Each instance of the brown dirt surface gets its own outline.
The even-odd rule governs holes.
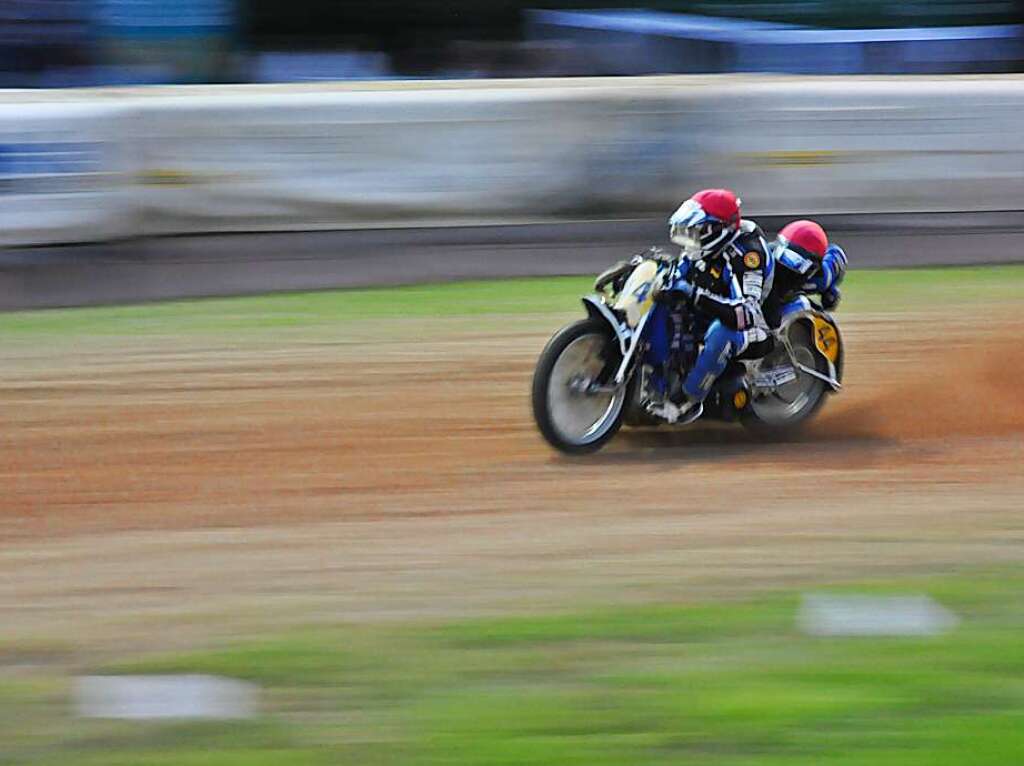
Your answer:
[[[396,323],[384,338],[367,331],[336,339],[286,334],[248,344],[212,337],[183,340],[88,338],[64,348],[9,348],[0,377],[5,428],[0,448],[0,538],[0,618],[7,639],[65,638],[89,645],[173,646],[203,636],[304,621],[415,618],[653,599],[683,600],[710,593],[729,596],[785,585],[1024,560],[1024,404],[1019,393],[1022,326],[994,316],[940,331],[939,316],[911,313],[843,317],[848,352],[846,386],[804,436],[767,445],[732,427],[624,431],[603,453],[582,460],[560,457],[543,444],[531,421],[527,396],[533,363],[553,325],[533,319],[513,319],[481,329],[441,320]]]

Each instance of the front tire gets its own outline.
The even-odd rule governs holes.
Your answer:
[[[566,454],[577,455],[595,452],[605,445],[622,426],[628,388],[625,384],[613,392],[587,392],[579,390],[584,382],[592,381],[607,385],[622,360],[617,341],[606,321],[598,318],[589,318],[574,323],[560,330],[549,342],[539,357],[532,384],[532,401],[534,418],[542,435],[551,446]]]

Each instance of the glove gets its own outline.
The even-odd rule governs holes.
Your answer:
[[[714,292],[718,280],[710,271],[705,261],[698,261],[690,271],[690,280],[696,289],[701,289],[710,292]]]
[[[655,302],[661,305],[671,307],[676,306],[683,302],[689,301],[693,295],[693,286],[686,282],[677,282],[670,288],[662,288],[656,291],[653,298]]]
[[[822,308],[829,311],[836,307],[840,301],[841,297],[841,292],[835,286],[821,295],[821,300]]]
[[[656,303],[665,306],[671,307],[676,305],[682,300],[686,300],[689,294],[679,289],[681,285],[679,281],[674,279],[672,275],[669,275],[666,283],[661,276],[655,281],[652,290],[652,300]]]
[[[691,299],[695,292],[695,286],[689,281],[691,270],[689,262],[685,261],[677,265],[667,285],[659,287],[659,291],[655,296],[655,301],[662,304],[669,305],[676,303],[682,299]]]

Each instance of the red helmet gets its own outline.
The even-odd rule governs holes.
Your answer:
[[[684,252],[690,257],[702,258],[714,254],[728,243],[739,230],[741,218],[741,201],[732,191],[725,189],[707,189],[698,192],[680,206],[670,219],[670,240],[684,248]]]
[[[779,232],[777,246],[781,246],[782,250],[790,250],[801,256],[820,262],[823,257],[828,246],[828,239],[822,227],[814,221],[806,220],[797,220],[788,224]]]

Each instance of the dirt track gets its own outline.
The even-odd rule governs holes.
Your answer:
[[[264,341],[94,339],[61,349],[16,345],[5,350],[0,382],[6,421],[0,449],[0,536],[0,620],[8,638],[42,637],[162,646],[293,621],[412,617],[658,598],[685,599],[697,594],[731,595],[784,584],[1024,560],[1024,403],[1019,396],[1021,323],[993,332],[984,318],[936,338],[934,317],[922,314],[847,317],[848,386],[805,437],[785,444],[758,444],[736,429],[625,432],[605,453],[583,460],[558,458],[536,436],[528,411],[528,377],[552,320],[517,319],[486,331],[455,321],[410,322],[353,331],[345,338],[284,333]]]

